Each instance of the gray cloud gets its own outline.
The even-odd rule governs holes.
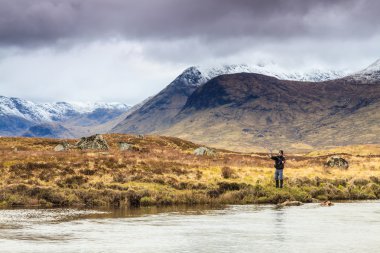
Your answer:
[[[0,95],[22,97],[38,101],[75,100],[98,101],[117,101],[134,104],[159,91],[186,68],[192,65],[210,65],[224,63],[239,63],[254,64],[258,62],[274,62],[286,71],[300,71],[314,68],[359,70],[380,57],[380,17],[378,13],[380,1],[370,0],[133,0],[0,0]]]
[[[90,40],[118,36],[128,39],[143,40],[157,40],[180,39],[195,37],[205,41],[240,37],[269,38],[285,39],[297,37],[314,37],[334,39],[351,38],[358,38],[375,35],[380,31],[380,25],[378,11],[380,7],[380,1],[362,0],[290,0],[286,1],[276,0],[194,0],[190,1],[182,0],[133,0],[93,0],[89,1],[77,0],[18,0],[14,1],[0,1],[0,43],[7,45],[42,45],[62,41],[81,39]]]

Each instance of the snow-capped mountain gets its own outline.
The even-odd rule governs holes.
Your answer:
[[[304,81],[319,82],[341,78],[347,75],[348,71],[329,70],[325,71],[323,70],[315,69],[305,72],[286,72],[276,65],[252,65],[252,66],[245,64],[234,64],[230,65],[221,65],[209,67],[205,66],[193,66],[186,69],[168,86],[190,86],[196,87],[205,83],[213,78],[224,74],[247,73],[253,73],[266,75],[275,77],[282,80]]]
[[[282,72],[276,72],[269,68],[252,68],[245,65],[237,65],[208,68],[196,67],[189,67],[160,92],[131,113],[122,121],[113,128],[111,132],[126,133],[167,135],[187,139],[201,144],[230,149],[249,150],[258,146],[279,145],[279,140],[290,149],[303,149],[302,145],[298,148],[299,142],[309,147],[322,147],[336,145],[346,145],[366,143],[374,143],[380,139],[378,124],[380,116],[377,112],[380,107],[380,87],[379,70],[380,60],[354,76],[365,80],[378,81],[373,85],[356,85],[362,83],[346,79],[345,73],[317,71],[299,74],[290,74]],[[282,79],[301,80],[308,80],[308,82],[287,81]],[[359,122],[353,128],[352,122]],[[221,75],[235,73],[231,75]]]
[[[255,65],[251,66],[244,64],[233,64],[231,65],[221,65],[209,67],[201,66],[193,66],[186,69],[165,88],[157,94],[139,105],[139,107],[127,113],[125,119],[118,124],[112,131],[117,132],[132,132],[136,133],[153,132],[158,128],[170,124],[172,118],[179,113],[185,104],[189,96],[199,87],[215,77],[225,74],[246,73],[253,73],[266,75],[275,77],[279,79],[289,80],[308,81],[319,82],[339,78],[347,74],[342,71],[327,71],[315,70],[303,73],[288,73],[282,70],[276,65]]]
[[[22,135],[28,130],[30,135],[30,128],[40,125],[50,126],[51,124],[70,125],[70,129],[73,129],[78,126],[82,127],[87,126],[89,127],[102,124],[119,116],[127,111],[131,107],[121,103],[104,103],[100,102],[94,103],[84,103],[76,102],[70,103],[66,102],[44,103],[36,103],[26,100],[18,98],[11,98],[3,96],[0,96],[0,135]],[[71,134],[67,134],[66,136],[75,136],[75,132]],[[55,137],[54,134],[50,134],[49,137]],[[54,129],[59,129],[59,127],[55,125]]]
[[[364,83],[368,83],[379,82],[380,80],[380,59],[379,59],[366,68],[360,71],[346,77],[348,79],[355,80],[353,81],[358,81]]]
[[[102,103],[98,102],[94,103],[84,103],[76,102],[70,103],[66,102],[44,103],[36,103],[18,98],[11,98],[0,96],[0,115],[14,116],[22,118],[28,120],[36,122],[46,122],[61,121],[69,118],[75,116],[86,113],[91,113],[97,110],[102,109],[126,111],[131,107],[127,105],[120,103]]]
[[[276,78],[284,80],[305,81],[317,82],[331,80],[340,78],[348,74],[348,71],[328,70],[326,71],[318,69],[314,69],[309,71],[303,72],[291,72],[283,70],[276,65],[258,65],[236,64],[230,65],[224,65],[208,67],[202,66],[191,67],[184,71],[184,73],[197,74],[197,71],[201,73],[200,82],[201,84],[217,76],[225,74],[244,73],[253,73],[276,77]]]

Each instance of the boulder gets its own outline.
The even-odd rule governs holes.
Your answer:
[[[333,157],[329,157],[325,165],[327,167],[335,167],[344,169],[348,169],[349,165],[348,161],[341,157],[337,156],[331,156]]]
[[[70,144],[66,142],[63,142],[59,144],[54,148],[54,151],[59,152],[68,150],[70,146]]]
[[[319,204],[322,206],[333,206],[334,204],[330,201],[324,201]]]
[[[87,137],[82,137],[79,142],[76,143],[76,147],[83,150],[89,149],[94,150],[109,150],[109,147],[106,141],[103,137],[102,135],[98,134]]]
[[[204,155],[211,156],[215,154],[215,152],[213,150],[206,147],[200,147],[196,149],[195,149],[193,153],[196,155],[201,156],[206,156]]]
[[[130,150],[135,150],[135,149],[134,145],[129,143],[123,142],[119,142],[118,144],[119,148],[121,151]]]
[[[294,206],[298,206],[302,205],[302,202],[298,201],[294,201],[286,200],[285,202],[278,204],[279,207]]]

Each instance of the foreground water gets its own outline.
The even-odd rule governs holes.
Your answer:
[[[339,203],[331,207],[321,207],[317,204],[308,204],[298,207],[276,208],[272,206],[259,206],[255,205],[241,206],[230,206],[222,209],[188,208],[161,209],[151,208],[130,211],[124,210],[91,211],[67,209],[38,210],[34,209],[16,210],[0,210],[0,252],[123,252],[208,252],[318,252],[380,252],[380,202]]]

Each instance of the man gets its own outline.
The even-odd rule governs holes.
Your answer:
[[[285,159],[283,150],[280,150],[277,156],[273,156],[272,153],[270,154],[269,155],[270,158],[275,161],[275,165],[274,166],[276,170],[275,169],[275,174],[276,188],[283,188],[283,171],[286,159]]]

